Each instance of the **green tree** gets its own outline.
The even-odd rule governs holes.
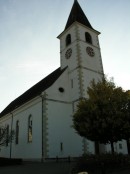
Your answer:
[[[129,153],[130,155],[130,91],[126,91],[127,95],[128,99],[127,97],[128,103],[127,101],[126,106],[124,110],[125,118],[123,121],[124,121],[123,124],[123,130],[122,128],[123,132],[123,140],[124,138],[127,142],[128,155]]]
[[[115,82],[114,84],[113,80],[108,80],[107,78],[103,78],[101,81],[97,82],[97,83],[93,80],[87,90],[88,95],[88,99],[82,99],[78,104],[76,113],[73,116],[73,126],[79,135],[88,139],[96,142],[96,144],[100,143],[107,144],[111,144],[112,153],[114,153],[114,148],[113,143],[122,140],[123,138],[126,139],[126,137],[125,132],[128,136],[128,133],[126,133],[130,131],[130,124],[129,119],[130,117],[128,113],[128,93],[124,91],[121,87],[116,87]],[[123,123],[127,120],[127,124]],[[126,115],[127,112],[127,117]]]

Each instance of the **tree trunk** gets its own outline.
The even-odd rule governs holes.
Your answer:
[[[130,140],[128,139],[125,141],[127,142],[127,146],[128,154],[130,154]]]
[[[114,144],[111,140],[110,145],[111,143],[111,151],[113,155],[114,153]]]
[[[99,142],[97,141],[95,141],[95,153],[97,156],[100,152],[99,147]]]

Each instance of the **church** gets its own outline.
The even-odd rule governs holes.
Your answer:
[[[0,125],[5,125],[8,127],[8,131],[15,130],[15,139],[0,149],[0,157],[21,158],[24,160],[39,160],[39,161],[52,158],[78,157],[85,153],[94,154],[95,152],[95,144],[92,142],[79,136],[73,128],[72,116],[76,110],[76,106],[80,99],[88,97],[86,91],[90,83],[94,79],[96,81],[100,80],[104,75],[100,46],[98,37],[100,33],[93,28],[83,11],[78,1],[75,0],[69,15],[67,22],[63,31],[58,37],[60,41],[60,67],[58,68],[13,101],[0,113]],[[115,144],[115,151],[120,153],[127,154],[127,149],[126,142],[124,141]],[[100,151],[105,152],[110,152],[110,145],[100,145]]]

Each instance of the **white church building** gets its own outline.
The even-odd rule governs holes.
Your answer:
[[[73,128],[72,116],[76,110],[76,105],[80,99],[87,97],[86,91],[92,79],[99,80],[103,77],[104,74],[98,35],[101,33],[94,29],[81,8],[77,0],[74,1],[74,2],[69,16],[64,31],[57,37],[60,41],[60,67],[29,89],[24,93],[9,104],[0,114],[0,125],[4,125],[8,126],[9,131],[14,130],[15,132],[15,138],[12,142],[8,143],[4,147],[0,147],[0,156],[4,157],[19,158],[26,160],[40,160],[50,158],[64,158],[69,156],[72,157],[78,157],[85,153],[95,153],[95,145],[94,143],[79,136]],[[127,154],[127,147],[125,141],[123,141],[115,144],[115,151],[122,153]],[[104,152],[110,152],[110,145],[105,146],[101,145],[100,150]]]

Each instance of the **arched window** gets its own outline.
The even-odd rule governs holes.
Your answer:
[[[70,43],[71,45],[71,35],[69,33],[66,37],[66,45],[67,47]]]
[[[32,142],[32,116],[31,114],[28,118],[28,142]]]
[[[2,128],[0,126],[0,140],[3,138],[1,137],[2,135]]]
[[[17,119],[16,124],[16,136],[15,143],[18,144],[19,142],[19,121]]]
[[[91,45],[92,43],[92,39],[91,35],[87,32],[85,32],[85,36],[86,42],[90,43]]]

